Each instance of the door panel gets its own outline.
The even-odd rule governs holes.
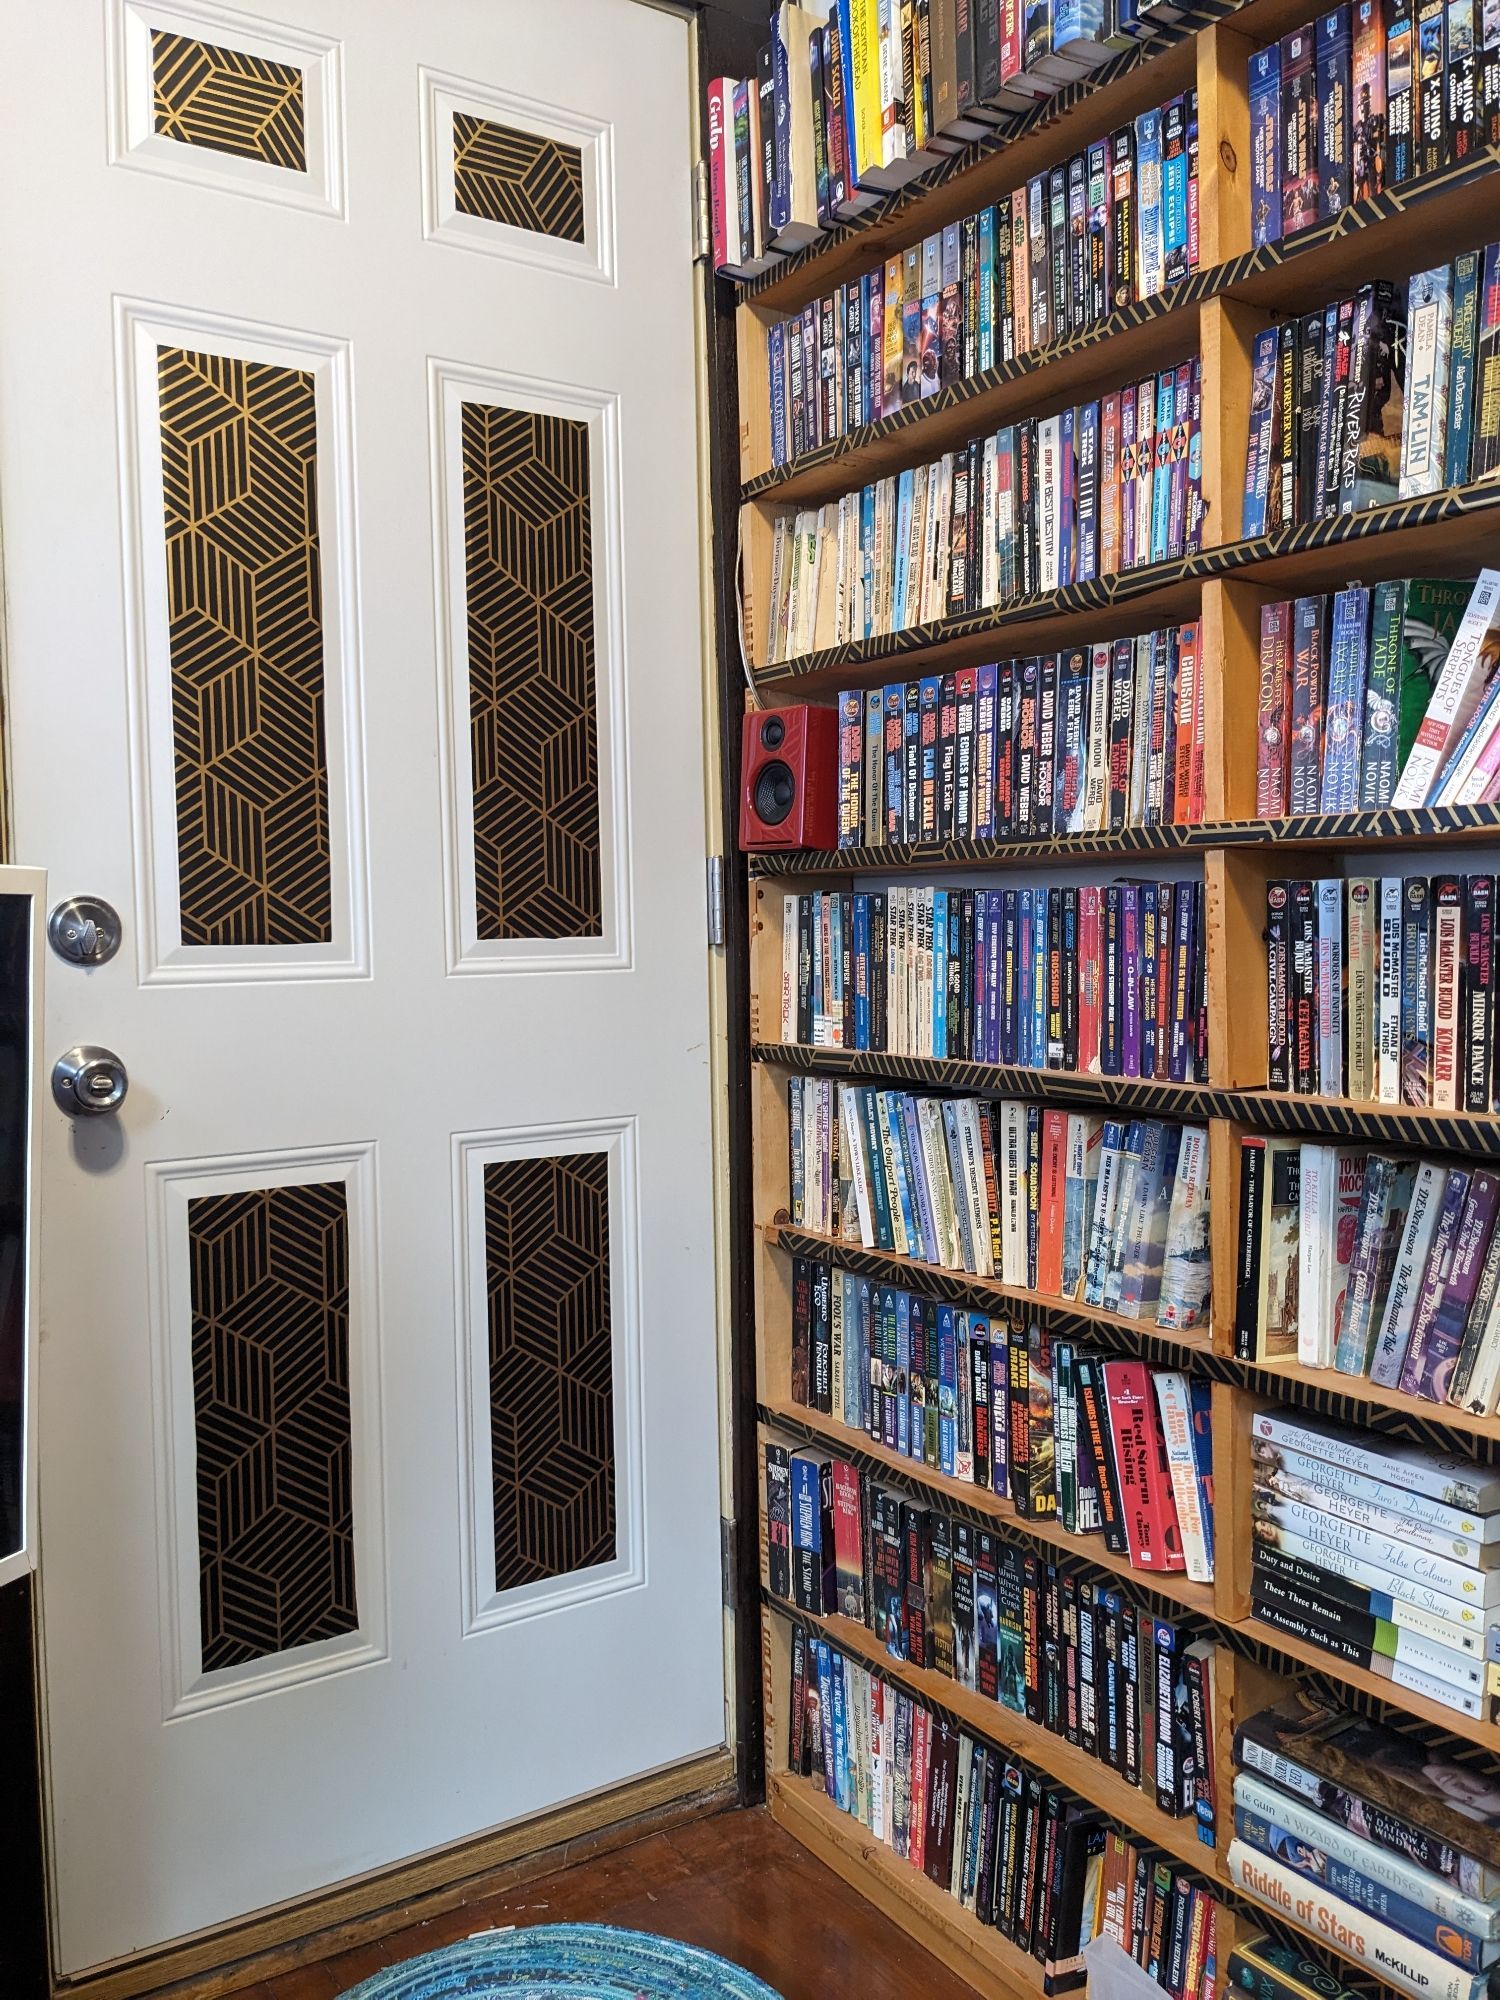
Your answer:
[[[18,854],[48,864],[54,894],[102,894],[122,913],[126,945],[107,965],[50,967],[47,1050],[102,1041],[123,1056],[132,1084],[119,1118],[44,1121],[41,1521],[50,1830],[59,1970],[74,1973],[697,1755],[723,1742],[707,981],[701,910],[704,818],[686,23],[628,0],[425,0],[422,8],[279,0],[266,20],[215,3],[0,4],[5,73],[65,78],[69,104],[101,128],[59,149],[46,96],[20,100],[0,135],[7,184],[34,191],[1,212],[0,362],[0,499],[5,521],[8,692]]]

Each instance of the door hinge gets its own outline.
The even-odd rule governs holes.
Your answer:
[[[707,858],[707,905],[708,939],[711,946],[722,948],[725,942],[724,877],[723,855],[714,855]]]
[[[712,255],[712,233],[708,163],[701,159],[694,163],[692,171],[693,247],[693,262],[707,262]]]
[[[724,1609],[732,1611],[737,1609],[735,1530],[733,1521],[720,1517],[721,1543],[721,1567]]]

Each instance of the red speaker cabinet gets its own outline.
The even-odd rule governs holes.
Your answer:
[[[802,849],[828,850],[837,845],[837,779],[838,721],[835,709],[810,704],[751,712],[746,718],[743,732],[739,829],[740,847],[747,852],[781,852]]]

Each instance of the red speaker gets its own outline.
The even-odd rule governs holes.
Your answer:
[[[777,852],[804,848],[826,850],[837,845],[837,781],[838,717],[834,708],[798,705],[750,713],[746,718],[743,735],[739,830],[740,846],[746,852]]]

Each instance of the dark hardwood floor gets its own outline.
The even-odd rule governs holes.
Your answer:
[[[486,1928],[591,1920],[653,1931],[709,1948],[749,1968],[789,2000],[824,2000],[855,1993],[868,2000],[974,2000],[973,1988],[955,1978],[774,1824],[762,1809],[718,1814],[472,1903],[334,1958],[241,1989],[233,2000],[333,2000],[373,1972]]]

